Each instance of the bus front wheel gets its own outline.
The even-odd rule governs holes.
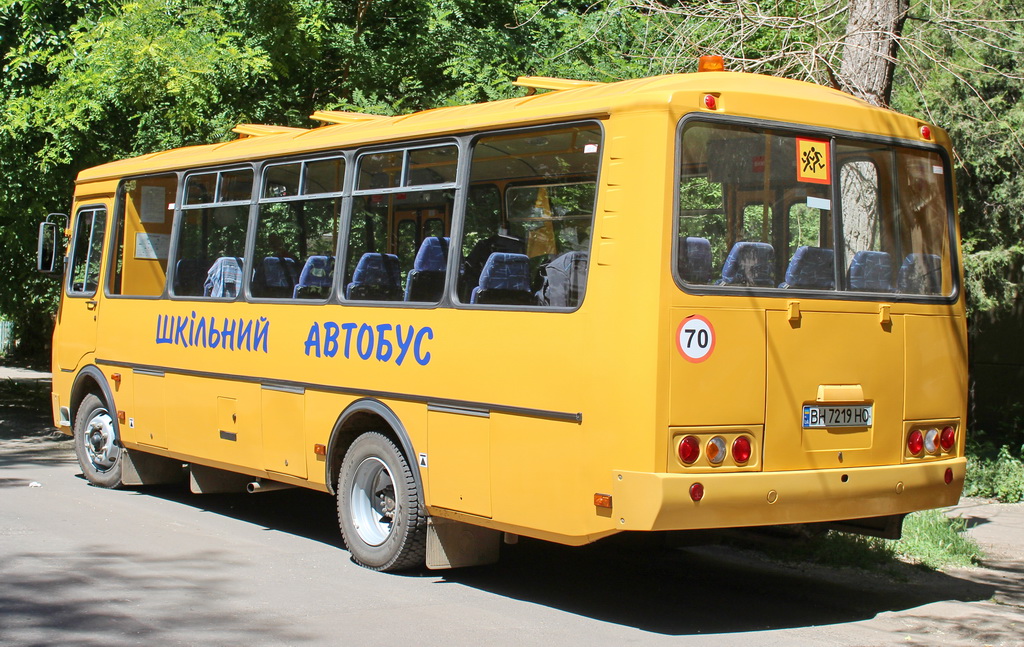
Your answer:
[[[416,567],[424,564],[426,540],[426,516],[422,497],[411,467],[399,448],[386,436],[377,432],[367,432],[357,438],[346,453],[339,472],[337,493],[339,521],[343,537],[354,560],[362,566],[379,571],[396,571]]]
[[[122,459],[122,450],[117,434],[116,424],[105,403],[94,394],[90,393],[83,398],[75,421],[74,436],[74,445],[77,458],[84,475],[89,482],[95,485],[108,488],[118,487],[121,483]]]

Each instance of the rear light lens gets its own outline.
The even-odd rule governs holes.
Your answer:
[[[920,134],[923,139],[930,140],[932,135],[930,127],[926,125],[922,125],[920,128]]]
[[[946,468],[944,475],[944,482],[948,485],[952,483],[953,479],[953,472],[951,468]]]
[[[932,454],[936,453],[938,448],[939,436],[938,430],[933,428],[926,431],[924,435],[924,448],[927,453]]]
[[[734,440],[732,447],[732,454],[733,458],[736,463],[745,463],[750,459],[751,453],[751,443],[748,437],[744,436],[740,436]]]
[[[721,436],[714,436],[708,443],[705,451],[708,459],[713,464],[720,464],[724,461],[726,454],[726,440]]]
[[[697,482],[692,484],[689,489],[689,493],[691,498],[694,502],[698,502],[703,499],[704,493],[704,487],[701,483]]]
[[[924,445],[924,438],[922,432],[916,429],[910,432],[907,439],[907,448],[910,454],[915,455],[919,455],[923,451]]]
[[[705,107],[709,110],[717,110],[717,100],[713,95],[709,94],[704,96],[704,103]]]
[[[678,452],[679,457],[682,462],[689,465],[695,462],[699,456],[700,450],[699,440],[694,436],[687,436],[680,441]]]
[[[941,447],[944,451],[950,451],[954,446],[956,441],[954,428],[951,426],[946,426],[940,434],[939,443]]]

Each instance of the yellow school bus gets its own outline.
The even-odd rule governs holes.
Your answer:
[[[240,124],[236,141],[159,152],[86,169],[77,178],[63,269],[51,244],[59,225],[42,226],[41,263],[63,273],[63,292],[53,340],[53,416],[60,429],[73,436],[83,472],[93,484],[112,487],[166,482],[186,475],[195,493],[305,487],[337,496],[342,534],[355,561],[375,570],[474,565],[496,559],[501,540],[521,535],[579,546],[622,531],[659,531],[828,522],[865,533],[897,536],[906,512],[956,503],[963,485],[966,376],[965,304],[949,138],[940,128],[814,84],[742,73],[702,72],[604,84],[548,78],[520,78],[526,97],[390,117],[326,111],[311,116],[324,125],[309,129]]]

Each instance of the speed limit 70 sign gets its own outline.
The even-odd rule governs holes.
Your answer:
[[[676,342],[677,348],[683,357],[690,362],[697,363],[707,360],[711,355],[715,346],[715,333],[714,328],[708,319],[700,315],[690,315],[681,322],[677,331]]]

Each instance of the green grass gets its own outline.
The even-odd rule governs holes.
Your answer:
[[[941,510],[926,510],[908,515],[904,520],[903,537],[899,540],[888,540],[835,531],[793,542],[773,546],[767,551],[774,557],[787,561],[802,561],[836,567],[853,567],[896,574],[906,560],[933,570],[949,566],[969,566],[978,563],[983,554],[977,543],[965,534],[966,523],[963,519],[948,519]]]
[[[1014,456],[1007,445],[1003,445],[994,458],[987,458],[975,453],[969,453],[964,495],[999,499],[1001,502],[1013,503],[1024,500],[1024,463],[1019,456]]]

